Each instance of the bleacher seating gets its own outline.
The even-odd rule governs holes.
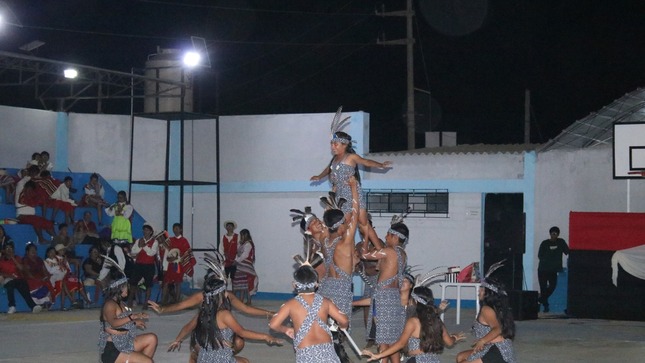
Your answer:
[[[47,244],[38,245],[36,234],[31,225],[21,224],[2,224],[5,230],[7,235],[11,236],[15,244],[15,249],[16,255],[24,256],[25,248],[28,242],[35,242],[38,247],[38,256],[44,259],[46,250],[50,246]],[[70,197],[79,202],[84,193],[83,187],[89,180],[91,173],[52,172],[52,176],[57,179],[62,181],[66,175],[73,178],[73,188],[78,190]],[[0,205],[0,220],[16,218],[16,212],[14,204],[8,204],[3,201]],[[96,208],[92,207],[76,207],[74,214],[74,221],[81,220],[86,211],[91,212],[93,221],[97,224],[99,231],[103,228],[98,225],[96,212]],[[135,237],[139,235],[145,219],[135,211],[132,217],[132,230]],[[101,177],[100,181],[105,190],[105,199],[108,201],[116,201],[116,197],[117,191],[109,185],[109,183]],[[89,254],[90,245],[77,245],[75,249],[76,255],[82,262]],[[0,312],[6,312],[8,308],[7,303],[6,290],[0,287]],[[27,306],[17,292],[16,307],[17,311],[29,311]],[[63,212],[59,212],[56,217],[55,224],[65,223]],[[112,218],[103,214],[103,226],[110,226]],[[94,295],[94,287],[87,288],[87,290],[93,298]],[[16,175],[17,169],[7,169],[7,172]],[[58,298],[52,308],[60,308]],[[73,236],[73,225],[69,227],[70,236]],[[41,215],[41,209],[37,208],[36,214]],[[51,218],[51,211],[48,211],[47,217]],[[43,235],[47,238],[47,233],[43,231]],[[152,296],[157,296],[154,290]],[[160,288],[155,285],[155,289]]]

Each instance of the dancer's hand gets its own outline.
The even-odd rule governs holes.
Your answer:
[[[163,308],[158,304],[155,302],[151,300],[148,300],[148,306],[157,313],[159,314],[163,314],[162,313]]]
[[[374,361],[380,359],[377,354],[375,354],[372,352],[368,350],[365,349],[361,351],[361,356],[365,356],[368,357],[368,361]]]
[[[295,332],[293,328],[287,328],[284,333],[286,335],[292,339],[294,339],[295,335]]]
[[[439,305],[438,309],[442,312],[443,312],[447,309],[450,304],[451,303],[447,300],[442,300]]]
[[[474,343],[472,347],[473,347],[473,352],[477,353],[478,352],[482,350],[486,344],[480,339]]]
[[[312,176],[310,179],[310,181],[319,181],[321,179],[317,174],[316,176]]]
[[[179,352],[181,348],[182,341],[180,340],[175,340],[177,341],[173,341],[169,346],[167,351],[170,352],[177,350]]]
[[[267,344],[272,345],[277,345],[281,346],[285,344],[285,341],[282,339],[275,338],[271,336],[268,336],[270,337],[266,339]]]
[[[455,343],[466,340],[466,335],[464,332],[460,332],[456,334],[449,335],[455,339]]]
[[[382,162],[380,167],[378,168],[382,169],[391,168],[391,167],[393,163],[390,161],[385,161],[383,162]]]
[[[135,320],[135,326],[140,329],[143,330],[145,330],[146,329],[146,325],[145,321],[141,320]]]

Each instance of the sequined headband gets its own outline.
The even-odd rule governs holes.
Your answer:
[[[390,228],[388,231],[388,233],[395,235],[401,240],[407,240],[407,237],[401,233],[395,230]]]
[[[487,282],[485,281],[487,280],[482,280],[480,284],[481,284],[481,286],[490,290],[498,294],[506,295],[506,292],[502,290],[500,292],[500,289],[498,287]]]
[[[331,142],[338,142],[344,144],[350,144],[352,141],[347,138],[339,136],[336,132],[332,136]]]
[[[411,292],[411,297],[416,301],[424,305],[428,305],[428,301],[416,294],[417,293]]]
[[[212,291],[204,293],[204,299],[208,305],[209,302],[210,304],[210,299],[218,295],[224,291],[225,291],[226,287],[226,284],[223,284],[222,286]]]
[[[306,231],[310,225],[311,222],[317,218],[316,215],[312,214],[305,214],[303,217],[303,218],[305,222],[304,230]]]
[[[127,284],[128,280],[127,277],[123,277],[123,278],[117,280],[111,283],[109,286],[110,289],[116,288],[122,285]]]
[[[303,290],[308,290],[312,289],[316,287],[316,282],[312,282],[304,284],[296,281],[294,283],[296,290],[300,291]]]
[[[345,217],[343,216],[341,220],[337,222],[329,228],[332,230],[335,230],[339,228],[345,221]]]

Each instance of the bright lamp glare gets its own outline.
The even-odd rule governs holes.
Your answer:
[[[191,67],[197,66],[200,63],[201,57],[197,52],[190,51],[192,52],[187,52],[184,56],[183,61],[186,66]]]
[[[78,74],[77,70],[70,68],[64,70],[64,77],[69,79],[73,79],[77,77],[78,75]]]

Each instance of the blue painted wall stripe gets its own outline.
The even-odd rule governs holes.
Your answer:
[[[64,112],[57,112],[56,127],[56,149],[54,169],[56,171],[68,171],[69,166],[68,161],[68,139],[69,119],[69,115]]]

